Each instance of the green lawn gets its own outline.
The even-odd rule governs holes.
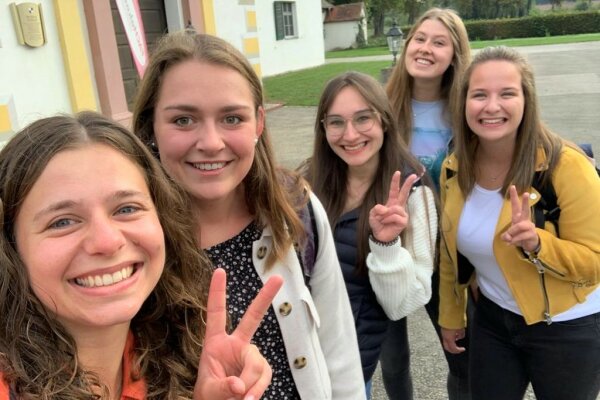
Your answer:
[[[306,106],[316,106],[325,83],[332,78],[346,71],[355,70],[371,75],[379,79],[380,70],[391,65],[390,61],[376,61],[374,62],[356,62],[329,64],[325,64],[318,67],[297,71],[266,78],[263,81],[267,99],[267,103],[283,103],[287,105]]]
[[[304,106],[316,106],[323,87],[328,80],[345,71],[354,70],[366,73],[379,80],[381,69],[391,66],[391,54],[390,59],[386,61],[372,61],[326,64],[316,67],[265,78],[263,82],[265,89],[267,103],[282,103],[287,105]],[[510,39],[494,41],[480,41],[471,43],[471,47],[475,49],[493,45],[519,46],[566,43],[589,41],[600,41],[600,33],[588,34],[536,38]],[[368,48],[357,50],[348,50],[340,52],[327,52],[327,58],[336,53],[335,57],[343,57],[339,54],[344,54],[344,57],[356,57],[383,54],[389,54],[386,48]]]
[[[570,43],[580,42],[595,41],[600,41],[600,33],[592,33],[586,34],[557,36],[511,39],[507,39],[492,41],[475,41],[471,42],[471,49],[478,49],[493,45],[504,45],[513,47],[522,46]],[[354,49],[326,52],[325,58],[341,58],[356,57],[378,55],[385,55],[390,53],[387,47],[379,46],[381,47],[371,47],[360,49]]]

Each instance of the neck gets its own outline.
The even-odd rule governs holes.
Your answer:
[[[514,149],[514,142],[512,146],[504,146],[496,144],[492,146],[480,143],[476,153],[475,162],[476,182],[482,187],[489,189],[496,189],[503,186],[512,162],[512,157]]]
[[[356,208],[361,204],[368,189],[371,185],[374,179],[378,164],[378,162],[374,163],[371,163],[357,167],[350,167],[348,171],[347,186],[347,196],[344,208],[344,212],[346,212]]]
[[[128,323],[104,329],[95,328],[80,330],[76,333],[72,333],[77,346],[77,356],[80,363],[84,369],[94,372],[98,376],[100,381],[109,387],[111,399],[119,399],[120,397],[123,378],[122,373],[122,363],[125,346],[129,329],[129,323]]]
[[[426,80],[420,79],[413,79],[413,83],[412,96],[414,100],[425,102],[432,102],[441,99],[441,75],[439,78]]]
[[[245,199],[244,187],[240,185],[237,189],[222,198],[211,200],[194,200],[194,210],[198,225],[199,230],[197,238],[201,248],[207,248],[223,242],[235,236],[252,221],[254,217],[248,209]]]
[[[498,142],[490,143],[480,140],[478,144],[476,162],[487,161],[497,164],[507,164],[512,162],[513,153],[515,148],[515,144],[513,140],[502,142]]]

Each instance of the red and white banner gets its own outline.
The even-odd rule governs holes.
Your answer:
[[[139,76],[142,78],[148,61],[148,54],[143,24],[138,0],[116,0],[117,7],[123,24],[130,48]]]

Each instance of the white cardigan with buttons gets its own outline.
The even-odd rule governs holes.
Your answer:
[[[253,264],[264,283],[272,275],[277,274],[283,276],[284,284],[272,303],[283,337],[292,374],[301,398],[305,400],[364,400],[366,396],[354,322],[347,293],[336,253],[332,235],[325,211],[316,196],[310,194],[315,216],[319,246],[314,267],[310,280],[310,291],[305,285],[303,271],[292,245],[284,258],[265,272],[266,257],[272,245],[272,235],[269,226],[264,229],[260,239],[253,243]]]

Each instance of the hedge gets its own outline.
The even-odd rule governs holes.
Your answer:
[[[600,11],[586,11],[582,12],[558,13],[551,13],[535,16],[516,18],[510,18],[486,20],[465,20],[465,24],[468,34],[470,40],[493,40],[513,38],[539,37],[600,32]],[[411,25],[401,27],[402,32],[406,35],[410,31]]]
[[[585,11],[587,12],[557,13],[529,17],[488,20],[464,21],[470,40],[491,40],[513,38],[538,37],[600,32],[600,11]]]

